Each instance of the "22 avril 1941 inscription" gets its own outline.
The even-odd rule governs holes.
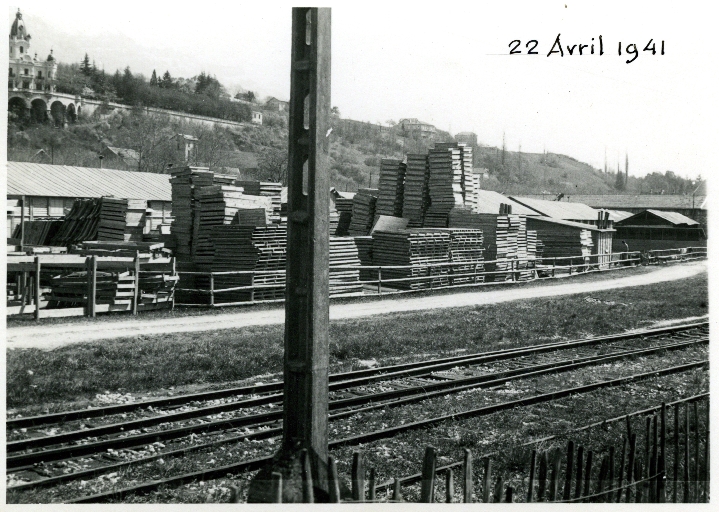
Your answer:
[[[604,42],[601,34],[595,44],[595,38],[592,36],[590,44],[563,44],[561,40],[561,34],[558,34],[553,43],[546,56],[558,55],[559,57],[578,55],[604,55]],[[526,52],[524,54],[521,48],[522,42],[518,39],[509,42],[510,55],[516,54],[537,55],[541,54],[536,50],[540,45],[538,40],[530,40],[525,43]],[[639,55],[639,46],[634,43],[623,44],[620,40],[617,46],[618,56],[627,55],[626,63],[629,64],[635,61]],[[655,42],[654,39],[650,39],[641,52],[648,52],[652,55],[656,55],[658,51],[660,56],[665,54],[665,41]]]

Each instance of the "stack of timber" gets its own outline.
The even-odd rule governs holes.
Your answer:
[[[482,219],[479,214],[474,211],[468,206],[458,206],[451,209],[448,216],[448,228],[459,228],[482,229]]]
[[[351,220],[348,232],[349,236],[364,236],[368,235],[372,227],[375,213],[375,207],[378,193],[377,189],[371,189],[363,188],[358,190],[353,199],[353,204]]]
[[[129,309],[134,299],[135,289],[137,285],[134,273],[129,271],[118,272],[96,271],[96,304],[108,304],[112,306],[122,306],[117,309]],[[48,297],[48,308],[80,306],[85,305],[88,299],[88,272],[83,271],[56,276],[51,279],[51,291]],[[162,304],[169,307],[172,299],[174,288],[178,278],[174,276],[160,273],[146,274],[142,273],[139,280],[138,305]]]
[[[373,240],[372,236],[359,236],[354,238],[358,251],[358,256],[360,263],[363,267],[373,265],[372,250],[373,244]],[[359,276],[361,281],[372,281],[377,279],[377,272],[376,270],[361,268]]]
[[[483,235],[481,229],[450,229],[449,260],[454,263],[458,262],[467,263],[469,265],[452,266],[452,273],[456,275],[473,274],[473,276],[455,277],[451,280],[453,285],[475,282],[483,282],[483,275],[475,276],[476,274],[480,274],[484,271],[483,258]]]
[[[282,184],[275,182],[268,182],[245,180],[234,180],[235,186],[242,187],[246,195],[264,196],[272,198],[268,213],[268,223],[276,224],[280,224],[281,220],[281,200]]]
[[[543,245],[542,256],[545,258],[577,256],[578,260],[592,255],[594,245],[590,230],[556,224],[547,223],[547,226],[537,230]],[[568,259],[563,261],[558,261],[556,265],[561,265],[570,264]]]
[[[353,206],[353,199],[347,198],[339,197],[335,199],[335,205],[338,215],[338,223],[335,231],[330,233],[336,236],[345,236],[349,235],[349,228],[351,223]]]
[[[481,186],[480,174],[471,172],[466,186],[465,205],[473,211],[478,211],[480,206],[479,193]]]
[[[372,251],[373,265],[378,266],[410,266],[406,269],[383,269],[382,274],[383,281],[387,279],[408,279],[406,280],[387,283],[386,286],[401,289],[418,289],[444,287],[449,284],[448,275],[449,271],[447,266],[437,266],[427,267],[428,264],[440,264],[449,262],[449,255],[450,233],[446,231],[439,231],[424,229],[411,229],[406,231],[390,232],[376,231],[372,236],[373,240]]]
[[[207,168],[185,167],[171,171],[171,180],[172,206],[174,220],[171,231],[176,240],[176,254],[180,262],[190,262],[192,253],[192,241],[194,218],[194,186],[204,186],[212,184],[212,174]]]
[[[460,151],[460,157],[462,164],[462,176],[463,198],[466,205],[467,202],[467,198],[471,196],[474,192],[473,173],[473,150],[471,146],[468,146],[464,143],[458,143],[457,145]]]
[[[485,263],[485,269],[489,272],[502,272],[488,275],[486,281],[510,281],[516,279],[525,280],[531,278],[532,274],[526,261],[516,261],[520,259],[525,260],[531,256],[528,246],[528,237],[526,231],[526,216],[520,215],[471,214],[478,219],[476,226],[482,230],[484,238],[484,259],[493,263]]]
[[[117,240],[122,241],[126,238],[124,236],[126,225],[126,215],[128,204],[127,199],[120,199],[104,197],[100,199],[99,219],[97,233],[96,237],[91,238],[88,240]]]
[[[52,240],[63,224],[64,220],[39,220],[35,221],[24,221],[24,237],[23,244],[38,246],[49,245]],[[21,235],[21,226],[17,225],[13,233],[12,237],[20,241]]]
[[[127,208],[125,216],[125,224],[124,241],[142,241],[146,223],[150,222],[149,229],[152,230],[152,225],[151,216],[147,216],[147,200],[127,199]]]
[[[248,204],[244,197],[242,188],[228,185],[212,185],[198,188],[195,193],[195,205],[194,220],[196,227],[196,235],[193,239],[193,260],[199,267],[212,265],[214,250],[210,234],[212,226],[230,224],[240,208]]]
[[[425,215],[430,202],[429,187],[429,165],[427,155],[421,154],[408,154],[407,158],[403,199],[402,216],[410,221],[408,225],[411,228],[422,227]]]
[[[404,190],[404,185],[406,169],[406,164],[399,160],[385,158],[381,160],[379,184],[374,217],[381,215],[402,217]]]
[[[339,224],[340,216],[336,210],[330,210],[329,215],[329,232],[331,236],[335,236]]]
[[[433,227],[446,228],[448,224],[448,216],[451,208],[464,205],[463,188],[463,176],[461,154],[459,148],[437,144],[440,147],[429,151],[429,167],[430,171],[429,184],[430,205],[426,213],[424,221],[424,227]]]
[[[248,301],[275,300],[284,299],[287,227],[273,225],[257,227],[237,224],[213,226],[211,232],[215,250],[211,272],[244,271],[248,273],[214,276],[214,288],[218,290],[246,286],[261,286],[253,290],[247,289],[215,294],[215,303],[228,303]]]
[[[344,296],[362,294],[362,285],[360,281],[360,272],[359,267],[361,263],[358,254],[358,247],[355,241],[352,237],[330,237],[329,258],[329,296]],[[338,267],[352,266],[357,268],[338,268]]]

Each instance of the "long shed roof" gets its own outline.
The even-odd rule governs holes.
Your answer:
[[[701,196],[702,188],[698,188],[697,193],[693,198],[691,194],[687,195],[669,194],[643,194],[639,195],[635,194],[578,195],[572,195],[566,196],[560,202],[565,203],[569,201],[581,203],[597,208],[619,209],[630,208],[665,209],[708,209],[706,194]],[[527,197],[540,199],[543,196],[531,195]]]
[[[585,204],[556,201],[551,201],[521,197],[510,197],[515,201],[520,203],[540,214],[557,219],[568,220],[583,220],[592,221],[597,220],[598,211]]]
[[[22,162],[7,162],[7,195],[14,195],[85,198],[112,196],[120,198],[171,201],[170,175],[161,174],[58,165]]]
[[[478,213],[495,214],[499,214],[500,204],[502,203],[512,205],[512,214],[527,215],[538,215],[538,213],[526,207],[514,200],[495,191],[481,189],[477,192],[478,200]]]
[[[655,210],[651,209],[645,210],[620,221],[620,225],[627,226],[635,225],[639,218],[643,218],[646,212],[662,219],[675,226],[699,226],[698,222],[677,212]]]

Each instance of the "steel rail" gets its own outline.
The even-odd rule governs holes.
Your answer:
[[[617,386],[644,379],[678,373],[708,366],[710,361],[704,360],[667,368],[566,389],[479,408],[423,420],[412,423],[329,442],[330,448],[361,444],[395,436],[404,432],[435,426],[446,421],[454,421],[492,414],[504,410],[552,401],[576,394],[588,393],[599,389]],[[164,486],[174,487],[197,480],[211,480],[223,477],[229,474],[237,474],[258,469],[270,461],[273,457],[263,457],[206,470],[197,471],[133,486],[69,500],[63,503],[98,503],[113,499],[120,499],[129,494],[150,492]]]
[[[413,376],[408,373],[423,368],[434,368],[430,371],[450,368],[457,363],[469,360],[487,358],[484,362],[490,362],[524,353],[536,353],[564,347],[568,348],[597,343],[619,341],[635,338],[660,336],[709,326],[708,321],[689,324],[574,340],[556,342],[528,347],[513,348],[425,361],[388,366],[379,368],[339,373],[330,375],[330,391],[341,389],[344,383],[355,385],[367,384],[385,378],[389,375],[400,376]],[[149,407],[162,407],[187,404],[192,402],[253,394],[258,394],[282,390],[283,382],[279,381],[275,383],[224,389],[179,396],[154,399],[126,404],[87,409],[76,410],[19,418],[7,419],[6,429],[15,429],[118,414]],[[258,397],[247,402],[246,407],[274,403],[279,394],[268,397]]]

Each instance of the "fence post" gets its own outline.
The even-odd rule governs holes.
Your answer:
[[[215,302],[214,291],[214,275],[211,271],[209,276],[210,286],[210,306],[214,306]]]
[[[136,251],[136,254],[134,262],[135,280],[134,292],[133,301],[133,315],[137,315],[138,311],[138,305],[140,294],[140,262],[139,251]]]
[[[689,484],[689,464],[690,442],[690,432],[689,409],[688,405],[684,406],[685,412],[685,432],[684,455],[684,464],[683,503],[689,503],[689,495],[690,491]]]
[[[34,318],[36,321],[40,319],[40,306],[41,290],[40,285],[41,265],[39,256],[35,256],[34,260],[35,266],[34,286],[35,306]]]
[[[606,456],[602,458],[602,462],[600,468],[598,480],[598,484],[596,492],[597,494],[601,494],[605,489],[605,483],[608,467],[608,461]],[[605,501],[605,496],[600,495],[597,499],[601,502]]]
[[[448,469],[446,475],[446,486],[445,484],[446,492],[446,498],[445,503],[452,503],[454,494],[454,478],[452,469]]]
[[[627,466],[627,480],[626,503],[631,503],[632,499],[632,489],[631,485],[633,481],[633,473],[635,465],[636,449],[636,434],[632,433],[629,439],[629,454]]]
[[[485,460],[484,482],[482,490],[483,494],[482,493],[484,503],[489,503],[492,472],[492,464],[491,460],[488,456]]]
[[[472,471],[473,467],[472,454],[470,449],[466,448],[464,450],[464,490],[463,503],[472,503],[473,479],[473,475]]]
[[[250,302],[254,304],[255,298],[255,274],[253,271],[250,275]],[[214,284],[214,278],[211,274],[211,280],[212,278]],[[214,292],[214,285],[213,287],[213,294]]]
[[[96,280],[97,260],[95,254],[86,258],[87,276],[87,293],[86,312],[86,316],[92,317],[96,317]]]
[[[500,475],[497,480],[494,491],[494,503],[501,503],[502,501],[502,493],[504,486],[504,480],[502,476]]]
[[[557,497],[558,481],[558,477],[560,461],[560,456],[558,451],[554,457],[552,469],[550,477],[550,483],[549,488],[548,501],[552,502],[556,501]]]
[[[175,305],[175,288],[179,283],[179,278],[178,280],[174,282],[176,283],[172,290],[171,299],[171,310],[174,311]],[[173,256],[171,259],[172,277],[174,278],[177,274],[176,267],[176,257]]]
[[[636,485],[636,494],[635,503],[642,503],[643,497],[643,489],[644,484],[640,483]],[[635,460],[634,474],[640,479],[643,474],[643,469],[641,460]]]
[[[620,463],[618,474],[619,476],[618,483],[618,488],[616,500],[617,503],[621,503],[621,499],[623,490],[624,482],[624,468],[626,459],[627,443],[627,439],[624,435],[623,438],[622,450],[621,454]]]
[[[282,474],[278,472],[273,472],[271,476],[272,477],[271,484],[272,488],[271,489],[272,503],[282,503]]]
[[[583,492],[584,496],[588,496],[590,493],[591,476],[593,459],[593,451],[589,450],[587,453],[587,457],[585,471],[585,476],[584,487]]]
[[[607,489],[612,489],[614,484],[614,477],[615,455],[615,450],[614,446],[609,447],[608,470],[607,480],[608,479]],[[602,501],[609,502],[613,502],[613,494],[611,492],[605,495],[605,499]]]
[[[328,463],[329,495],[329,503],[340,503],[340,494],[338,474],[336,464],[334,457],[330,455],[328,458]]]
[[[693,401],[693,407],[695,424],[694,439],[694,462],[693,466],[694,468],[693,475],[694,473],[693,486],[694,502],[699,502],[699,455],[700,451],[699,432],[699,424],[698,405],[697,401]]]
[[[665,468],[664,455],[662,454],[658,456],[657,469],[658,472],[657,477],[657,492],[656,501],[659,503],[666,503],[665,486],[665,481],[666,473]]]
[[[363,460],[361,452],[356,451],[353,453],[352,472],[351,476],[352,480],[352,499],[356,502],[364,502],[365,497],[364,494],[364,471]]]
[[[576,499],[580,497],[582,488],[583,478],[583,447],[579,446],[577,450],[577,458],[576,477],[574,498]]]
[[[546,451],[543,451],[540,456],[539,463],[538,480],[537,501],[543,501],[545,495],[547,474],[547,455]]]
[[[568,440],[567,455],[567,463],[565,481],[565,483],[562,500],[567,501],[571,498],[571,489],[573,468],[574,458],[574,443],[571,439],[569,442]]]
[[[529,478],[527,496],[527,503],[531,503],[533,500],[533,493],[535,476],[536,458],[537,454],[536,450],[532,450],[530,459]]]
[[[378,267],[378,275],[377,273],[378,279],[378,285],[377,283],[378,289],[378,295],[382,296],[382,284],[381,286],[382,280],[382,268],[380,267]]]
[[[434,503],[434,493],[436,466],[436,455],[434,447],[428,446],[425,451],[422,470],[421,494],[420,501],[422,503]]]
[[[375,468],[370,468],[369,485],[369,501],[372,502],[376,501],[376,472]]]
[[[505,502],[508,503],[513,503],[513,492],[514,490],[512,486],[508,486],[506,490]]]
[[[395,502],[401,502],[402,500],[401,489],[401,483],[399,478],[395,477],[394,480],[393,485],[393,489],[392,500]]]

